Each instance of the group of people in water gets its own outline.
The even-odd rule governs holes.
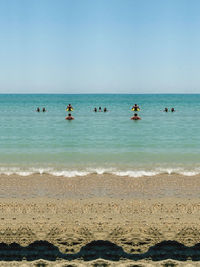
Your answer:
[[[71,113],[67,113],[69,114],[64,118],[67,120],[74,120],[74,118]],[[71,104],[69,104],[66,109],[66,111],[70,112],[73,111],[73,108]],[[94,112],[98,112],[97,111],[101,112],[102,110],[102,109],[100,106],[97,110],[96,106],[94,109]],[[107,112],[108,111],[106,107],[103,109],[103,112]]]
[[[74,120],[74,118],[71,113],[67,113],[69,114],[64,118],[67,120]],[[131,120],[141,120],[141,119],[136,112],[132,118],[131,116]],[[133,111],[139,111],[140,109],[138,105],[136,103],[132,108]],[[71,104],[69,104],[66,109],[66,111],[70,112],[73,111],[73,108]],[[94,109],[94,112],[102,112],[102,108],[100,106],[97,110],[96,106]],[[108,111],[106,107],[103,110],[103,112],[107,112]]]
[[[46,108],[44,106],[42,109],[42,112],[46,112]],[[40,112],[41,111],[39,107],[37,107],[36,112]]]
[[[166,107],[164,110],[164,112],[168,112],[170,110]],[[175,112],[175,109],[173,108],[171,108],[171,112]]]
[[[69,104],[66,109],[66,111],[70,112],[68,114],[65,118],[67,120],[74,120],[74,118],[71,113],[74,110],[71,104]],[[95,112],[99,111],[97,112],[106,112],[108,111],[106,107],[102,110],[102,109],[100,106],[97,110],[96,106],[93,111]],[[134,120],[141,120],[141,117],[136,113],[134,113],[134,116],[133,116],[129,119]],[[135,112],[138,111],[140,111],[140,107],[136,104],[134,104],[131,110]],[[167,112],[170,110],[166,107],[163,111],[163,112]],[[44,112],[46,112],[46,108],[44,106],[41,111]],[[38,112],[40,112],[40,108],[39,107],[35,110]],[[171,112],[175,112],[175,110],[172,106],[171,111]]]
[[[96,111],[102,112],[102,108],[100,106],[97,111],[97,108],[95,106],[94,111],[94,112],[98,112]],[[107,112],[108,111],[106,107],[103,109],[103,112]]]
[[[141,116],[140,118],[137,113],[136,114],[135,112],[133,117],[131,117],[131,120],[141,120]],[[134,112],[139,111],[140,111],[140,107],[136,104],[134,104],[133,108],[132,106],[132,111],[136,111]]]
[[[67,109],[66,107],[66,111],[71,112],[73,111],[73,108],[71,104],[68,104]],[[72,113],[68,113],[68,116],[65,117],[66,120],[74,120],[74,117],[70,114]]]

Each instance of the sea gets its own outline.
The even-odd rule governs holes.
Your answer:
[[[0,174],[10,174],[28,175],[36,173],[42,174],[46,173],[58,176],[73,177],[96,173],[100,174],[109,173],[114,175],[135,177],[150,176],[165,173],[171,174],[176,173],[191,176],[200,173],[200,94],[194,94],[26,94],[0,94]],[[137,121],[130,120],[134,113],[131,109],[134,104],[138,104],[140,108],[139,115],[142,119]],[[64,120],[67,114],[66,107],[70,102],[74,109],[72,113],[75,119],[71,121]],[[95,107],[107,108],[108,112],[93,112]],[[46,108],[47,112],[36,112],[37,107]],[[163,111],[166,106],[170,110],[167,113]],[[175,107],[175,112],[170,111],[171,107]]]

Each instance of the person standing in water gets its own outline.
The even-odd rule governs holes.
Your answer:
[[[139,111],[140,108],[139,107],[137,104],[134,104],[134,106],[132,108],[133,111]]]
[[[168,112],[168,108],[166,108],[165,107],[164,112]]]
[[[107,112],[108,111],[106,107],[104,108],[104,112]]]
[[[38,107],[37,106],[36,112],[40,112],[40,108]]]
[[[94,111],[95,112],[97,112],[97,108],[95,106]]]
[[[70,112],[68,115],[68,116],[65,117],[65,120],[74,120],[74,118],[71,114]]]
[[[132,118],[131,116],[131,120],[141,120],[141,118],[139,117],[137,113],[136,112]]]
[[[175,112],[175,109],[173,108],[171,108],[171,112]]]
[[[100,106],[99,108],[99,112],[101,112],[102,111]]]
[[[72,105],[70,103],[67,107],[67,111],[72,111],[73,109]]]

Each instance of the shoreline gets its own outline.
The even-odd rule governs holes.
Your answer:
[[[46,175],[58,177],[64,177],[68,178],[79,177],[83,177],[93,175],[110,175],[122,177],[139,178],[146,177],[150,177],[162,175],[180,175],[189,177],[193,177],[199,175],[200,175],[200,166],[194,165],[195,166],[189,165],[183,167],[183,162],[182,165],[173,166],[159,166],[149,167],[148,165],[144,166],[138,166],[138,168],[135,168],[128,166],[125,168],[121,166],[120,167],[112,166],[108,167],[99,166],[101,167],[81,166],[64,166],[58,166],[58,165],[46,167],[42,166],[38,167],[39,166],[32,166],[27,167],[23,166],[0,166],[0,176],[12,176],[14,175],[28,177],[26,176],[39,175]]]

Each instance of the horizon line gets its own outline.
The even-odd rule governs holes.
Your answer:
[[[200,93],[200,92],[198,93],[0,93],[0,95],[199,95]]]

